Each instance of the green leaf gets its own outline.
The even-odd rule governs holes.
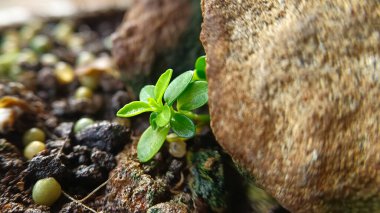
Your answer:
[[[174,114],[170,122],[171,127],[174,132],[175,133],[180,137],[186,138],[190,138],[194,136],[195,135],[195,131],[196,129],[194,124],[192,120],[186,116],[181,114],[175,113],[177,114]]]
[[[140,92],[139,96],[139,100],[144,102],[148,102],[148,98],[153,98],[153,99],[155,98],[154,93],[155,86],[153,85],[147,85],[143,87]]]
[[[192,81],[193,79],[193,81],[197,81],[202,80],[200,81],[205,81],[207,80],[206,77],[205,71],[201,70],[195,70],[194,73]]]
[[[155,131],[157,128],[156,120],[158,113],[156,112],[152,112],[150,115],[150,116],[149,120],[150,124]]]
[[[183,73],[177,77],[170,83],[165,92],[164,97],[165,102],[170,106],[171,106],[181,93],[184,91],[191,81],[193,76],[194,71],[188,71]]]
[[[172,69],[168,69],[167,71],[160,76],[155,86],[154,92],[157,103],[162,103],[162,98],[165,92],[165,91],[169,84],[172,74],[173,70]]]
[[[206,56],[203,56],[199,57],[196,61],[195,66],[196,72],[195,70],[196,75],[199,79],[206,80]]]
[[[184,92],[178,97],[177,102],[177,108],[180,110],[193,110],[202,106],[208,102],[208,85],[206,81],[197,81],[190,83]]]
[[[197,58],[195,65],[195,69],[200,70],[205,70],[206,66],[206,56],[201,56]]]
[[[164,105],[163,109],[162,110],[157,116],[156,120],[156,124],[160,127],[166,126],[169,122],[171,117],[171,110],[169,106],[168,105]]]
[[[116,115],[119,117],[131,117],[140,114],[144,112],[153,111],[153,108],[147,103],[140,101],[134,101],[132,102],[127,104],[118,111]]]
[[[156,99],[150,98],[146,99],[148,100],[148,104],[153,108],[154,108],[154,112],[155,111],[159,108],[162,107],[154,100]]]
[[[159,151],[163,144],[169,131],[169,126],[159,128],[155,130],[151,127],[145,130],[140,139],[137,146],[137,155],[140,162],[146,162],[153,158],[155,154]]]

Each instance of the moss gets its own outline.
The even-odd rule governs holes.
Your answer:
[[[190,187],[195,198],[200,198],[209,205],[210,208],[214,211],[220,211],[226,208],[226,193],[224,175],[224,170],[221,156],[218,151],[212,150],[202,150],[197,152],[191,153],[188,158],[192,166],[190,171],[194,179],[191,182]]]

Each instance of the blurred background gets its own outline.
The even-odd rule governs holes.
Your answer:
[[[112,10],[126,10],[131,3],[131,0],[32,0],[34,1],[26,0],[14,0],[10,1],[6,0],[0,0],[0,28],[23,23],[34,19],[47,18],[62,18],[72,16],[85,16],[100,12]]]

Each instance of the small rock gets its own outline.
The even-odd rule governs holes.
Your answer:
[[[73,130],[74,123],[72,122],[61,122],[54,130],[54,134],[58,137],[64,138],[68,138],[71,134]]]
[[[75,202],[68,202],[70,203],[66,203],[59,212],[60,213],[80,213],[87,212],[84,207]]]
[[[28,209],[26,209],[24,213],[48,213],[52,212],[50,211],[48,206],[41,205],[41,209],[35,208],[31,208],[29,205]]]
[[[94,114],[98,112],[102,107],[104,103],[103,102],[103,97],[99,95],[96,94],[95,93],[91,99],[83,99],[69,98],[68,101],[68,105],[69,109],[68,112],[74,114],[74,113],[87,114]]]
[[[43,68],[43,69],[39,71],[37,77],[37,83],[39,88],[49,91],[49,93],[51,93],[49,97],[50,97],[55,94],[56,87],[57,83],[57,81],[52,69],[50,68]]]
[[[0,207],[2,207],[2,211],[10,213],[18,213],[25,212],[26,208],[25,206],[19,203],[11,202],[10,202],[3,206],[1,204]]]
[[[26,183],[33,183],[40,179],[42,179],[48,177],[53,177],[59,182],[60,182],[69,175],[65,165],[62,162],[60,158],[55,155],[44,156],[42,155],[36,155],[30,162],[27,169],[25,170],[26,174],[25,179]]]
[[[91,161],[98,166],[105,169],[109,171],[113,169],[116,165],[116,161],[113,155],[107,152],[101,151],[94,148],[92,153],[91,154]]]
[[[70,164],[70,166],[74,166],[83,164],[86,165],[90,164],[91,162],[90,156],[91,154],[91,149],[86,146],[76,145],[75,147],[74,145],[72,152],[70,152],[67,156],[68,161]]]
[[[122,107],[131,100],[127,92],[119,90],[113,95],[111,99],[112,111],[114,114]]]
[[[86,165],[81,165],[74,169],[74,175],[75,179],[83,183],[87,183],[85,184],[91,183],[91,185],[95,183],[99,183],[103,182],[106,178],[107,177],[103,175],[98,166],[92,164],[88,166]]]
[[[47,150],[50,150],[52,152],[58,152],[62,147],[63,145],[64,147],[64,149],[70,146],[70,145],[69,141],[62,140],[58,139],[59,140],[49,140],[46,142],[46,146]]]
[[[102,121],[104,122],[97,123],[88,127],[75,135],[76,140],[78,144],[86,146],[92,148],[96,148],[100,150],[115,153],[121,150],[126,143],[131,141],[130,137],[130,133],[128,129],[121,125],[115,123],[111,123],[107,121]]]
[[[167,202],[163,203],[160,203],[148,209],[147,213],[185,213],[190,212],[184,204],[171,202]]]

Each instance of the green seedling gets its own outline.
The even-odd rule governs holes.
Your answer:
[[[172,76],[173,70],[169,69],[161,75],[155,85],[147,85],[142,88],[139,95],[139,101],[134,101],[125,105],[117,112],[117,116],[122,117],[132,117],[145,112],[151,112],[149,120],[150,125],[141,136],[137,146],[137,151],[138,159],[142,162],[148,162],[159,151],[166,139],[170,131],[174,132],[179,138],[190,138],[195,135],[196,127],[193,121],[204,123],[209,121],[209,115],[202,115],[196,114],[192,111],[204,105],[208,102],[208,84],[206,80],[205,67],[205,55],[197,59],[195,66],[195,70],[188,71],[183,73],[170,82]]]

